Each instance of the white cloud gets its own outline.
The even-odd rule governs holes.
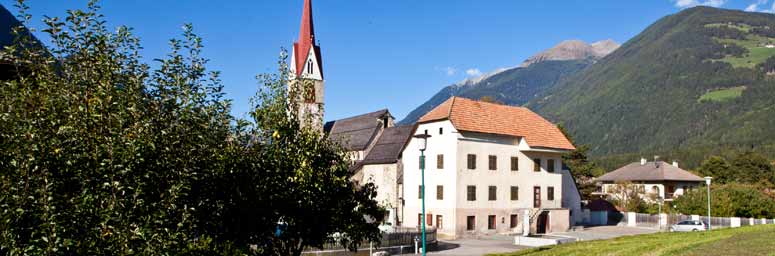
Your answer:
[[[472,68],[465,71],[468,76],[481,76],[482,74],[482,72],[477,68]]]
[[[760,12],[771,13],[775,13],[775,1],[773,1],[773,4],[768,10],[766,6],[769,1],[770,0],[757,0],[757,1],[749,5],[745,10],[745,11],[752,12]],[[765,6],[764,9],[760,7]]]
[[[453,76],[457,74],[457,69],[453,67],[449,67],[449,66],[447,67],[435,67],[434,70],[443,72],[445,74],[448,76]]]
[[[452,76],[456,74],[457,72],[457,70],[455,68],[451,67],[446,67],[446,72],[448,76]]]
[[[727,0],[676,0],[672,0],[675,2],[675,6],[681,8],[685,8],[697,6],[702,5],[704,6],[719,7],[725,4],[726,4]]]

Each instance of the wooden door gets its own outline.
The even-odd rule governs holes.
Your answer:
[[[537,187],[534,187],[534,208],[540,208],[541,206],[541,189],[539,186],[535,186]]]

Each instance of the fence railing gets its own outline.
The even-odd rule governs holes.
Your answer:
[[[619,222],[608,223],[610,225],[654,228],[667,230],[672,225],[685,220],[699,220],[710,224],[712,229],[723,228],[730,228],[744,226],[770,224],[775,224],[775,219],[755,218],[725,217],[711,217],[696,215],[664,214],[649,214],[629,212],[621,212],[622,217]]]
[[[380,248],[400,246],[408,246],[406,247],[414,246],[416,239],[421,239],[422,232],[416,228],[400,227],[396,227],[393,232],[387,232],[383,233],[379,243],[375,242],[370,244],[368,241],[361,242],[359,249],[368,249],[370,245],[376,248]],[[348,248],[343,247],[335,237],[325,243],[322,249],[320,248],[309,248],[305,249],[305,253],[309,253],[321,251],[344,251]],[[430,227],[426,229],[426,244],[433,244],[437,242],[437,229]]]

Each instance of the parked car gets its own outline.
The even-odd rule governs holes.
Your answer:
[[[682,221],[675,224],[670,227],[669,230],[671,232],[681,232],[700,231],[704,231],[708,229],[708,225],[705,222],[697,220],[685,220],[687,221]]]

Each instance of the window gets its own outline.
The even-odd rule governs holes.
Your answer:
[[[548,159],[547,162],[547,171],[550,172],[554,172],[555,170],[555,160],[553,159]]]
[[[423,197],[423,188],[421,184],[419,187],[418,185],[418,199],[422,199]]]
[[[472,170],[476,169],[476,155],[474,154],[468,154],[467,157],[467,165],[468,169]]]
[[[540,172],[541,168],[541,160],[540,158],[536,158],[535,160],[534,158],[534,171],[536,172]]]
[[[433,215],[431,214],[426,214],[426,225],[431,226],[433,226]]]
[[[496,216],[494,215],[489,215],[488,218],[488,229],[492,230],[496,229]]]
[[[417,224],[418,222],[417,226],[419,227],[423,225],[422,223],[423,217],[422,218],[422,213],[419,213],[418,215]]]
[[[517,157],[511,157],[511,170],[514,171],[518,171],[519,167],[518,168],[519,162],[519,158]]]
[[[489,155],[491,156],[488,156],[488,164],[489,170],[497,170],[497,157],[493,155]]]
[[[466,230],[468,230],[470,231],[475,229],[475,216],[467,216],[467,221]]]
[[[519,200],[518,194],[518,190],[519,191],[517,186],[511,186],[510,194],[511,196],[511,200],[516,201],[514,200]]]
[[[517,214],[514,214],[510,215],[510,228],[513,228],[517,227],[518,223],[518,216]]]
[[[440,127],[439,130],[439,135],[442,135],[443,133],[443,127]]]
[[[467,186],[467,200],[470,201],[475,201],[476,199],[476,186]]]
[[[444,167],[444,155],[442,154],[438,154],[437,157],[437,169],[443,169]]]
[[[547,187],[547,199],[551,201],[554,200],[554,187]]]
[[[313,74],[313,63],[311,59],[308,62],[308,66],[307,64],[308,69],[307,73],[309,74]]]
[[[443,192],[443,186],[439,185],[440,186],[437,186],[436,196],[437,200],[443,200],[444,195]]]
[[[436,218],[436,225],[437,229],[443,229],[443,216],[441,215],[437,215]]]
[[[488,199],[489,201],[493,201],[497,200],[496,196],[497,190],[496,186],[489,186],[488,189]]]

